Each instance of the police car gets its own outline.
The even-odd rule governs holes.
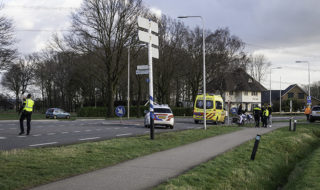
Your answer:
[[[154,105],[154,125],[160,125],[165,126],[168,128],[169,128],[173,129],[174,125],[174,116],[169,106],[167,105]],[[148,110],[147,112],[144,119],[144,123],[145,127],[149,128],[150,126],[150,113]]]

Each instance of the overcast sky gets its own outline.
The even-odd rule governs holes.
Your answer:
[[[320,0],[144,0],[145,5],[156,12],[168,15],[173,18],[183,15],[201,15],[205,21],[205,28],[213,31],[219,28],[228,27],[233,35],[240,37],[246,44],[247,53],[264,54],[272,64],[272,68],[280,66],[284,69],[272,71],[272,89],[279,89],[279,81],[281,75],[282,85],[282,89],[293,83],[304,84],[308,84],[308,72],[307,63],[295,63],[296,60],[300,60],[309,61],[311,70],[311,82],[320,81],[320,10]],[[14,21],[16,37],[19,41],[17,47],[22,55],[38,51],[45,47],[51,36],[55,32],[60,33],[67,29],[70,25],[70,12],[81,6],[82,0],[1,0],[4,5],[3,13]],[[185,24],[191,27],[191,28],[200,23],[200,20],[194,19],[184,19]],[[263,83],[265,87],[269,88],[269,75]]]

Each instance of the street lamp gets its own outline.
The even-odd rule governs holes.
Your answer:
[[[128,108],[127,113],[128,120],[130,117],[130,44],[128,47],[128,85],[127,100],[127,110]]]
[[[205,61],[205,42],[204,27],[205,29],[204,22],[204,18],[203,20],[202,16],[179,16],[178,18],[182,19],[187,18],[200,18],[202,22],[202,26],[203,48],[203,91],[204,107],[204,128],[206,131],[206,78]]]
[[[311,96],[310,89],[310,68],[309,63],[310,65],[309,61],[296,61],[296,63],[308,63],[308,96],[310,97]]]
[[[282,67],[273,67],[275,68],[270,68],[270,107],[272,105],[271,96],[271,74],[273,69],[282,69]]]

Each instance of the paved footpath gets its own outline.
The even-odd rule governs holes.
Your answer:
[[[254,139],[257,134],[263,134],[282,127],[288,126],[287,122],[275,123],[272,128],[245,128],[239,131],[234,132],[206,139],[190,144],[141,157],[99,170],[69,178],[41,186],[35,188],[32,190],[58,190],[62,189],[75,190],[107,190],[132,190],[149,189],[166,181],[170,178],[176,177],[187,170],[211,159],[216,156],[233,148],[249,140]],[[263,143],[263,135],[262,137],[261,143]]]

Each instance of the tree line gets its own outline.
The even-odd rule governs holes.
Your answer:
[[[202,28],[197,27],[190,29],[183,22],[164,15],[160,18],[155,17],[143,4],[141,0],[118,1],[114,0],[84,0],[82,6],[72,14],[71,32],[62,36],[54,35],[53,39],[43,51],[24,57],[16,57],[16,50],[12,48],[10,44],[0,43],[2,47],[10,47],[7,54],[0,51],[1,69],[7,70],[2,78],[1,84],[15,94],[16,99],[26,92],[32,93],[35,88],[39,90],[39,98],[43,108],[54,107],[60,107],[70,111],[76,111],[79,107],[88,106],[95,106],[106,107],[108,116],[114,116],[114,105],[123,104],[127,101],[127,72],[131,72],[130,87],[131,104],[139,106],[145,104],[148,99],[148,90],[147,75],[135,75],[136,65],[147,65],[147,49],[138,39],[138,32],[137,17],[141,16],[151,19],[159,24],[159,59],[153,61],[154,91],[155,102],[168,104],[174,106],[182,106],[182,104],[194,101],[197,94],[202,92],[203,71],[202,64]],[[205,29],[206,65],[206,81],[222,84],[226,72],[230,72],[240,67],[246,70],[261,83],[269,63],[263,55],[253,56],[244,51],[245,43],[238,37],[232,34],[228,28],[220,28],[214,31]],[[12,34],[13,28],[10,20],[4,18],[4,22],[8,23],[9,30],[8,34]],[[0,38],[7,39],[7,43],[14,42],[10,35],[1,36],[0,31]],[[130,71],[127,69],[129,51],[131,63]],[[214,93],[222,93],[223,89],[218,89]],[[9,58],[1,57],[8,54]]]

